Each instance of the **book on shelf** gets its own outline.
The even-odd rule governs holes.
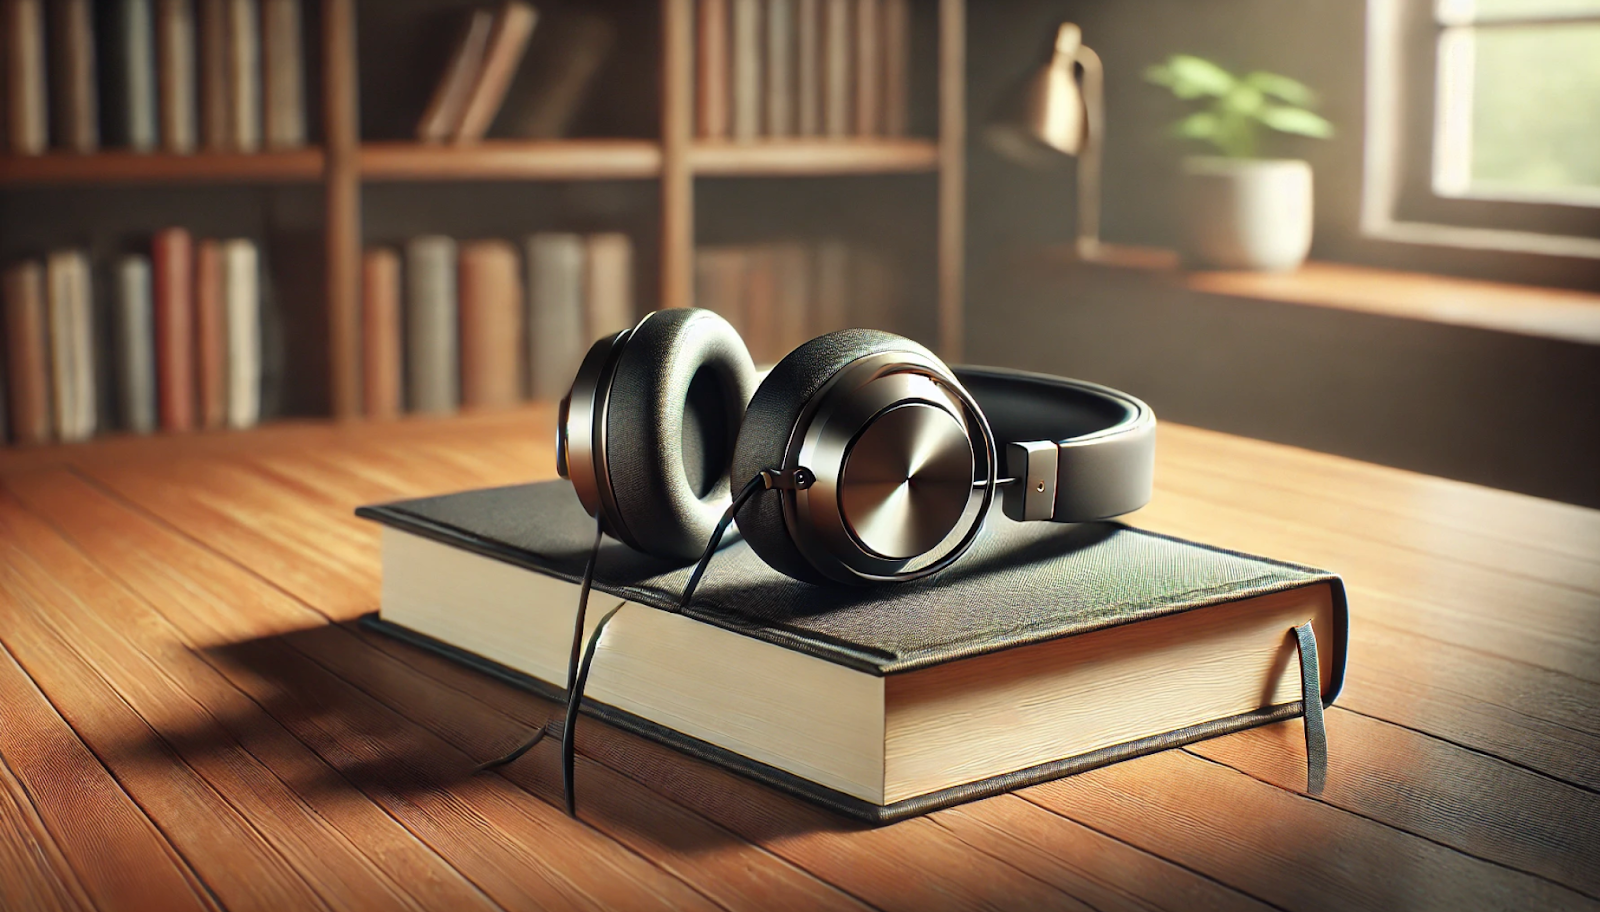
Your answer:
[[[44,14],[42,0],[7,0],[0,9],[4,16],[3,30],[4,52],[8,151],[17,155],[38,155],[45,153],[49,140],[49,116],[48,112]]]
[[[525,241],[528,297],[527,354],[530,380],[529,394],[535,400],[556,401],[565,395],[591,337],[586,324],[584,278],[586,267],[586,242],[581,234],[548,232],[530,235]]]
[[[159,142],[156,43],[151,0],[108,0],[102,7],[100,46],[104,55],[100,73],[104,89],[102,93],[102,120],[106,145],[143,152],[153,150]]]
[[[465,242],[460,245],[458,283],[460,318],[461,402],[464,407],[506,407],[523,399],[522,355],[524,350],[523,320],[526,307],[521,278],[521,267],[516,249],[509,241],[495,239]]]
[[[497,11],[485,49],[482,64],[465,99],[460,120],[452,136],[455,142],[476,142],[484,138],[502,105],[507,91],[515,75],[537,22],[538,14],[532,6],[520,0],[506,0]]]
[[[258,248],[252,240],[237,238],[223,241],[220,248],[227,333],[226,360],[227,426],[234,429],[253,427],[259,422],[262,402],[262,384],[261,295],[262,279]]]
[[[728,68],[730,88],[730,135],[734,140],[749,141],[762,133],[762,71],[761,0],[730,0],[730,64]]]
[[[230,83],[230,32],[228,6],[231,0],[196,0],[198,20],[197,44],[199,116],[199,133],[201,145],[208,150],[217,151],[229,149],[233,146],[230,113],[233,104]]]
[[[854,47],[854,134],[861,136],[879,135],[881,131],[880,113],[882,86],[881,45],[880,23],[882,12],[880,0],[854,0],[855,8],[853,43]]]
[[[307,133],[304,73],[306,65],[302,37],[302,20],[300,0],[261,0],[261,48],[263,135],[265,148],[277,150],[297,148],[306,145]]]
[[[194,308],[195,368],[198,426],[203,429],[219,429],[227,425],[229,396],[227,368],[228,351],[227,285],[225,281],[221,241],[203,238],[194,244]]]
[[[229,108],[227,114],[229,148],[239,151],[252,152],[258,150],[262,143],[261,10],[256,0],[227,0],[225,13],[227,41],[225,55]]]
[[[795,95],[795,132],[801,137],[815,137],[821,133],[822,25],[820,17],[821,0],[794,0],[794,70],[793,87]]]
[[[910,0],[882,0],[881,35],[882,89],[882,132],[892,138],[908,135],[911,103],[911,55],[910,51],[912,20]]]
[[[765,136],[772,138],[784,138],[795,133],[794,113],[795,91],[795,28],[793,0],[766,0],[764,8],[764,70],[763,77],[764,99],[763,123]]]
[[[492,134],[523,139],[555,139],[570,136],[616,42],[616,27],[605,16],[579,9],[560,9],[542,15],[523,62],[493,123]]]
[[[417,136],[420,141],[430,143],[443,143],[451,139],[458,130],[468,97],[481,70],[495,16],[491,9],[476,9],[469,12],[444,71],[418,124]]]
[[[196,39],[194,9],[191,0],[157,0],[155,15],[156,52],[160,146],[164,151],[181,154],[192,153],[197,145],[196,86]]]
[[[701,138],[725,139],[729,132],[729,71],[728,0],[699,0],[696,9],[696,132]]]
[[[113,318],[119,422],[123,428],[137,434],[150,434],[157,428],[157,390],[152,295],[152,271],[149,257],[138,254],[127,254],[118,258],[115,264],[115,293],[112,312]]]
[[[51,28],[53,43],[47,56],[51,59],[53,74],[52,94],[55,98],[54,120],[59,130],[58,147],[76,153],[92,153],[99,148],[99,120],[92,1],[88,0],[56,0],[51,5]]]
[[[623,603],[597,647],[582,708],[587,714],[850,816],[883,823],[1304,712],[1293,627],[1311,623],[1323,704],[1340,690],[1346,658],[1348,613],[1342,581],[1323,571],[1210,547],[1112,523],[1014,523],[995,517],[959,564],[927,580],[867,590],[802,585],[765,566],[742,540],[726,545],[714,558],[691,604],[675,610],[690,570],[604,542],[593,589]],[[569,658],[567,647],[593,524],[565,482],[544,482],[359,508],[356,514],[382,523],[382,606],[370,625],[560,700]]]
[[[384,247],[365,250],[362,262],[362,349],[364,412],[370,418],[393,418],[402,412],[401,374],[400,257],[394,249]]]
[[[633,293],[633,256],[631,239],[621,232],[603,232],[588,235],[584,284],[588,317],[587,337],[591,339],[633,327],[638,319]]]
[[[457,253],[455,240],[441,235],[426,235],[411,239],[406,246],[404,285],[406,304],[405,320],[407,336],[406,369],[408,410],[416,412],[442,414],[454,412],[460,402],[457,279]]]
[[[161,430],[179,432],[192,430],[196,425],[194,319],[195,304],[193,240],[188,231],[181,228],[169,228],[156,233],[151,246],[157,371],[158,411]]]
[[[48,253],[45,263],[45,276],[54,427],[59,440],[66,442],[84,441],[94,435],[97,415],[90,270],[87,255],[79,250],[59,250]]]
[[[821,89],[822,135],[833,138],[840,138],[850,134],[852,96],[851,87],[853,58],[851,0],[820,0],[822,20],[822,46]]]
[[[46,443],[54,437],[53,405],[51,399],[51,373],[44,268],[40,262],[30,260],[10,264],[4,271],[3,291],[5,312],[6,363],[10,404],[9,412],[12,441],[25,444]]]

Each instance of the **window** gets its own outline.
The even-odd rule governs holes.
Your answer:
[[[1430,227],[1460,229],[1443,242],[1600,256],[1600,0],[1369,0],[1366,184],[1362,223],[1369,233],[1424,235]]]

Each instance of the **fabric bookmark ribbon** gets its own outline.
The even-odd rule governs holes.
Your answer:
[[[1327,772],[1327,743],[1321,694],[1318,650],[1311,622],[1294,627],[1298,650],[1302,693],[1307,765],[1307,794],[1320,795],[1325,785]]]

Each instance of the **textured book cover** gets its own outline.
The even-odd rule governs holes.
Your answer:
[[[741,540],[720,550],[683,617],[893,683],[915,673],[998,655],[1023,656],[1033,647],[1125,628],[1131,636],[1189,612],[1312,587],[1327,587],[1327,625],[1321,632],[1323,701],[1332,702],[1342,683],[1349,619],[1341,580],[1325,571],[1232,552],[1111,523],[1012,523],[996,516],[957,565],[927,580],[871,589],[812,586],[795,582],[766,566]],[[357,515],[444,545],[571,583],[580,580],[594,526],[563,481],[460,493],[357,509]],[[1261,706],[1255,709],[885,804],[864,801],[596,701],[583,709],[607,721],[855,817],[885,822],[1234,730],[1299,715],[1304,706],[1294,701]],[[644,607],[674,608],[691,569],[655,559],[607,541],[600,555],[594,589]],[[377,621],[379,627],[526,686],[556,696],[556,688],[450,645]]]

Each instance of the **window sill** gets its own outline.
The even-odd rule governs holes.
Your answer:
[[[1193,271],[1180,268],[1178,254],[1167,249],[1103,244],[1095,258],[1084,260],[1065,246],[1045,253],[1048,268],[1107,270],[1149,274],[1153,279],[1200,294],[1338,309],[1600,346],[1600,294],[1571,290],[1473,280],[1312,260],[1293,273],[1266,273],[1242,271]]]

